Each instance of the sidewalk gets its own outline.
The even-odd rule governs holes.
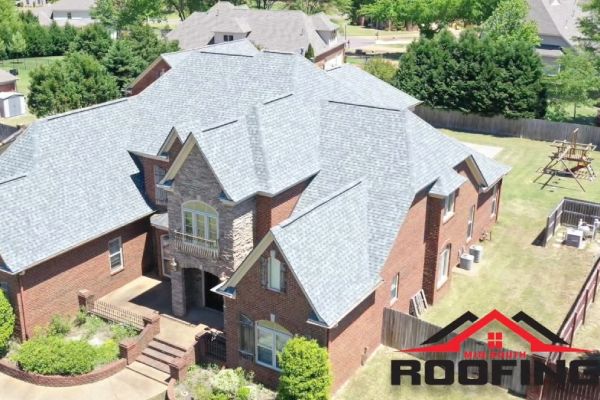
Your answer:
[[[90,384],[72,387],[58,388],[46,387],[33,385],[13,378],[0,373],[0,399],[5,400],[79,400],[83,399],[106,400],[163,400],[167,386],[126,368],[120,372],[104,380]]]

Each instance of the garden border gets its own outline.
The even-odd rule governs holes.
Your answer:
[[[93,383],[107,378],[123,370],[127,365],[127,359],[121,358],[98,369],[86,374],[73,376],[51,375],[43,375],[20,370],[17,365],[5,360],[0,360],[0,372],[19,380],[29,383],[41,386],[54,387],[67,387]]]

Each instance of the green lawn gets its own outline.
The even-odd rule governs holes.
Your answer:
[[[332,18],[332,22],[333,22],[339,26],[339,33],[342,37],[344,34],[344,28],[348,37],[355,36],[365,36],[396,37],[412,36],[415,34],[411,32],[392,30],[379,30],[351,24],[348,21],[338,17],[339,18]]]
[[[415,399],[424,400],[510,400],[517,399],[509,394],[504,389],[489,385],[482,387],[469,387],[457,385],[436,387],[432,386],[412,386],[409,379],[403,378],[400,386],[391,386],[390,381],[390,359],[411,359],[412,357],[389,348],[381,347],[371,358],[335,396],[334,400],[383,400],[402,399],[411,400]]]
[[[29,75],[32,69],[39,65],[48,63],[54,60],[62,58],[61,56],[56,56],[54,57],[47,57],[27,58],[7,60],[0,61],[0,69],[8,70],[13,69],[18,69],[18,73],[17,90],[26,95],[29,93],[30,77]]]
[[[511,316],[521,309],[552,330],[557,331],[591,268],[598,251],[598,247],[593,245],[584,250],[566,248],[553,241],[546,249],[532,244],[545,226],[546,216],[564,196],[598,201],[600,197],[600,183],[584,181],[585,192],[581,191],[572,179],[558,178],[552,180],[552,186],[542,190],[540,183],[533,183],[537,169],[546,164],[550,150],[548,143],[516,138],[507,138],[445,131],[448,135],[462,141],[501,147],[503,151],[495,158],[513,167],[504,182],[500,210],[500,220],[493,230],[493,240],[484,244],[485,252],[483,262],[477,265],[473,274],[465,274],[455,269],[450,290],[446,296],[425,313],[424,319],[442,327],[469,309],[480,317],[494,308]],[[519,344],[508,337],[508,345],[519,351]],[[599,331],[589,330],[597,336],[589,339],[600,344]]]
[[[586,125],[595,125],[596,117],[598,113],[598,108],[594,106],[582,105],[578,105],[574,114],[574,108],[572,104],[565,107],[568,117],[564,122],[568,122],[581,124]],[[551,111],[549,108],[549,112]]]

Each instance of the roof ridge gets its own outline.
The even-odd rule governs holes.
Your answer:
[[[284,94],[275,96],[275,97],[266,100],[261,104],[266,105],[267,105],[277,101],[285,99],[294,95],[293,91],[288,93]]]
[[[335,199],[347,192],[362,184],[363,184],[364,177],[353,181],[341,187],[341,188],[307,206],[304,210],[297,214],[283,221],[272,229],[279,229],[284,228],[290,225],[308,214],[313,211]]]
[[[51,121],[60,118],[92,110],[100,108],[127,101],[129,98],[127,97],[118,99],[112,100],[102,103],[69,111],[63,113],[57,114],[42,119],[39,121]]]
[[[210,125],[200,130],[200,132],[207,132],[213,130],[232,124],[239,122],[239,118],[235,118],[237,119],[234,119],[223,121],[213,125]]]
[[[366,104],[362,104],[350,102],[334,100],[327,100],[327,102],[335,104],[345,105],[352,106],[367,108],[384,110],[389,111],[405,112],[408,110],[406,109],[402,109],[379,106],[378,106]]]

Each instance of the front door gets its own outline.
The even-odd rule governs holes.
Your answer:
[[[208,272],[204,272],[204,284],[205,302],[205,306],[219,311],[223,311],[223,298],[222,296],[211,291],[211,289],[221,283],[220,279],[216,276]]]

